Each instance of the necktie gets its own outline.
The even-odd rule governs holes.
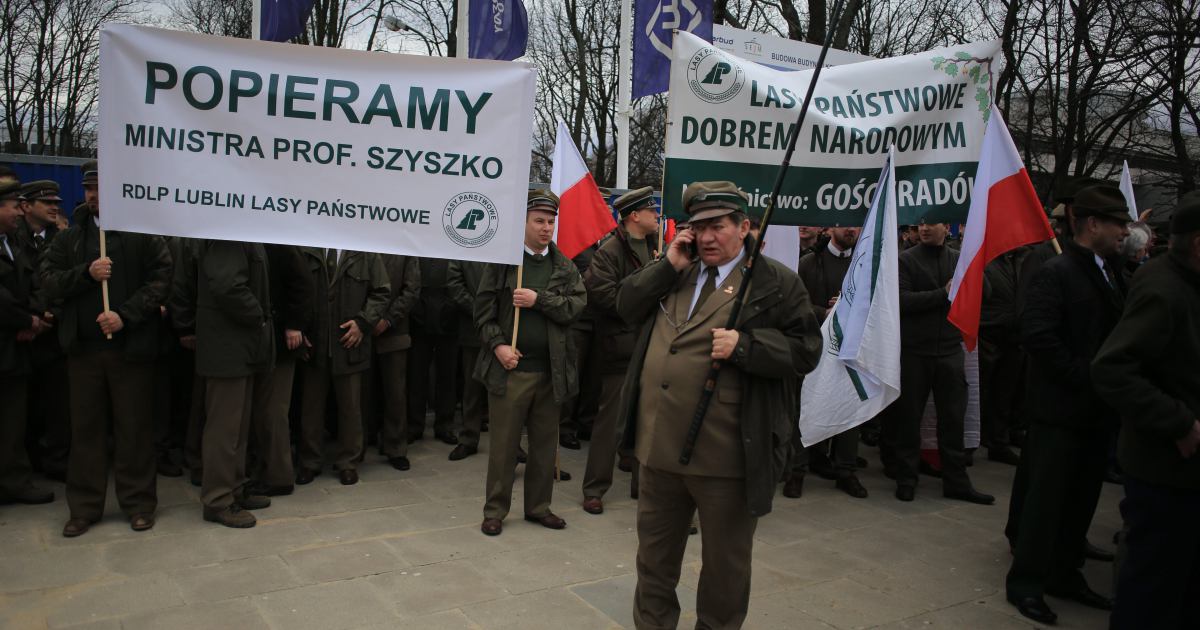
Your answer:
[[[696,312],[700,309],[707,299],[716,289],[716,280],[718,273],[717,267],[709,266],[704,270],[707,276],[705,282],[701,288],[700,293],[689,317],[694,316]]]
[[[328,270],[331,271],[336,270],[338,261],[337,253],[337,249],[333,248],[328,248],[326,251],[326,265]]]
[[[0,256],[2,256],[9,261],[13,261],[15,260],[8,244],[7,236],[0,233]]]
[[[43,247],[45,239],[44,235],[38,234],[40,235],[34,235],[33,239],[34,245],[35,250],[40,252]]]

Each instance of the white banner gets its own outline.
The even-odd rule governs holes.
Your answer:
[[[502,263],[520,262],[530,159],[535,70],[530,64],[398,55],[224,38],[126,25],[109,25],[102,31],[99,141],[101,206],[104,225],[113,229],[189,237],[278,243]]]
[[[739,29],[722,24],[713,24],[713,46],[737,56],[775,69],[791,71],[813,69],[820,55],[821,46],[767,34]],[[872,59],[872,57],[831,48],[827,52],[825,63],[827,67],[849,64]]]
[[[966,44],[902,57],[859,62],[823,69],[779,199],[773,221],[793,225],[861,225],[871,200],[879,163],[891,147],[896,149],[897,201],[901,225],[922,220],[960,222],[965,218],[996,78],[1003,62],[998,41]],[[749,193],[752,213],[764,210],[814,71],[784,72],[746,61],[687,33],[679,32],[674,41],[664,179],[664,211],[682,219],[681,192],[690,181],[731,180]]]

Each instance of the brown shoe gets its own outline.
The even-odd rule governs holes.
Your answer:
[[[592,498],[587,498],[583,501],[582,506],[585,512],[598,515],[603,513],[603,504],[601,499],[597,497],[590,497]]]
[[[564,529],[567,526],[565,520],[550,512],[543,516],[539,517],[528,515],[524,517],[526,521],[534,522],[539,524],[546,528],[558,530]]]
[[[353,485],[359,482],[359,478],[356,470],[350,469],[339,471],[339,480],[342,485]]]
[[[501,519],[491,518],[485,518],[481,525],[481,530],[485,535],[492,536],[501,535],[503,526]]]
[[[138,513],[130,516],[130,526],[133,531],[145,531],[154,527],[155,523],[155,517],[153,513]]]
[[[256,510],[269,508],[271,504],[271,499],[267,496],[250,493],[244,493],[239,496],[235,497],[235,501],[243,510]]]
[[[243,509],[235,503],[223,509],[216,510],[205,507],[203,510],[203,518],[207,521],[219,523],[227,527],[236,528],[250,528],[256,526],[256,519],[252,513]]]
[[[804,477],[803,473],[790,475],[784,485],[783,492],[783,496],[790,498],[799,498],[802,496]]]
[[[70,518],[65,525],[63,530],[62,535],[69,538],[79,536],[85,533],[90,529],[90,525],[96,522],[89,519],[79,518]]]

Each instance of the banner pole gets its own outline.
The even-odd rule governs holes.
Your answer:
[[[261,40],[262,16],[262,2],[265,0],[252,0],[252,22],[250,38],[252,40]]]
[[[454,56],[460,58],[469,58],[469,4],[469,0],[456,0],[457,16],[455,28],[456,40],[456,48]]]
[[[843,8],[844,0],[837,0],[831,13],[831,22],[792,133],[789,137],[786,151],[778,172],[760,224],[760,233],[743,267],[743,278],[732,306],[725,329],[735,329],[751,283],[757,260],[760,255],[776,202],[789,167],[808,110],[829,49]],[[717,378],[724,364],[723,360],[714,360],[711,364],[699,397],[693,418],[687,432],[679,460],[680,465],[689,464],[710,403],[715,391]]]
[[[521,308],[517,307],[514,307],[514,316],[513,329],[511,339],[511,346],[515,352],[517,349],[517,343]],[[521,289],[523,280],[523,264],[517,266],[517,270],[516,289]]]
[[[633,0],[622,0],[621,5],[618,68],[618,89],[619,95],[617,109],[617,161],[616,188],[628,189],[628,178],[631,136],[630,122],[631,118],[631,107],[632,35],[633,23],[632,6]]]
[[[110,306],[109,287],[108,280],[106,279],[101,281],[102,301],[103,312],[107,314],[111,311]],[[99,228],[99,246],[101,258],[107,258],[106,237],[105,230]],[[113,340],[113,334],[107,333],[105,339]]]

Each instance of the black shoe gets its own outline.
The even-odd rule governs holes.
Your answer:
[[[489,422],[484,421],[481,425],[480,432],[483,433],[489,432]]]
[[[1085,558],[1105,562],[1114,562],[1114,554],[1108,551],[1098,547],[1085,540],[1084,545],[1084,552]]]
[[[964,459],[964,465],[967,467],[972,467],[974,464],[974,449],[966,451]]]
[[[410,445],[424,438],[422,434],[414,434],[407,437],[407,443]]]
[[[879,442],[879,435],[877,432],[867,431],[862,431],[860,434],[860,441],[865,445],[872,447],[878,446]]]
[[[1058,598],[1070,600],[1091,608],[1107,611],[1112,610],[1112,600],[1109,598],[1094,591],[1084,583],[1074,588],[1061,590],[1048,588],[1046,590],[1047,594]]]
[[[294,486],[290,485],[286,486],[270,486],[260,483],[254,483],[246,487],[246,493],[252,495],[267,496],[265,497],[291,495],[294,491]]]
[[[981,505],[990,505],[994,504],[995,500],[994,496],[979,492],[971,487],[964,490],[944,490],[943,494],[945,498],[953,499]]]
[[[359,480],[356,470],[350,469],[339,471],[339,480],[342,485],[355,485]]]
[[[270,498],[264,495],[260,495],[245,493],[241,496],[235,498],[235,503],[240,506],[243,510],[257,510],[269,508],[271,504]]]
[[[389,457],[388,461],[395,470],[406,471],[410,469],[410,463],[407,457],[403,456],[399,456],[395,457]]]
[[[619,471],[630,473],[632,472],[636,464],[636,460],[633,456],[625,455],[621,455],[618,459],[617,467]]]
[[[938,478],[942,478],[942,472],[928,463],[923,459],[919,460],[918,470],[919,474],[923,474],[931,477]]]
[[[572,450],[581,450],[581,445],[579,440],[576,436],[566,435],[562,435],[560,438],[560,445],[564,448]]]
[[[458,461],[464,459],[469,456],[476,454],[478,451],[477,447],[467,445],[460,443],[451,451],[448,457],[449,461]]]
[[[434,436],[444,443],[450,445],[456,445],[460,442],[457,437],[451,433],[438,433]]]
[[[157,461],[157,473],[162,476],[173,478],[181,477],[183,473],[182,468],[165,455],[161,455]]]
[[[570,481],[572,478],[571,474],[565,470],[559,469],[557,472],[557,481]]]
[[[805,473],[793,473],[788,478],[784,484],[782,495],[788,498],[799,498],[802,496]]]
[[[306,485],[312,482],[316,476],[320,476],[320,471],[301,467],[298,471],[296,478],[296,484],[301,485]]]
[[[864,458],[860,456],[856,456],[855,461],[855,467],[858,469],[864,469],[868,468],[869,462]]]
[[[1019,464],[1020,460],[1020,456],[1005,445],[1004,447],[994,447],[988,449],[988,460],[1015,466]]]
[[[202,487],[203,471],[200,469],[190,469],[189,474],[189,479],[191,484],[196,487]]]
[[[0,495],[0,504],[6,503],[33,504],[46,504],[54,501],[55,496],[54,491],[44,490],[32,485],[28,485],[20,489],[8,492]]]
[[[836,487],[852,497],[857,498],[864,498],[868,497],[868,492],[855,475],[851,475],[838,479],[836,483]]]
[[[516,459],[517,463],[522,464],[527,463],[527,454],[523,448],[518,447],[518,450]]]
[[[65,483],[66,481],[66,470],[63,468],[47,468],[43,470],[43,475],[50,480]]]
[[[1027,431],[1020,429],[1010,431],[1009,442],[1012,447],[1019,448],[1024,448],[1027,437]]]
[[[1123,474],[1113,467],[1110,466],[1106,471],[1104,480],[1105,482],[1117,485],[1123,485]]]
[[[1037,622],[1052,625],[1056,623],[1057,615],[1053,612],[1042,598],[1032,597],[1028,597],[1017,599],[1010,597],[1008,601],[1014,605],[1022,615]]]
[[[576,436],[578,440],[586,441],[590,441],[592,433],[591,429],[587,428],[581,428],[577,431]]]
[[[905,502],[912,502],[915,498],[915,487],[906,485],[897,486],[895,493],[895,497],[899,500]]]

